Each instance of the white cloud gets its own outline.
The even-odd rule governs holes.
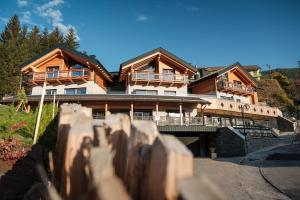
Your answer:
[[[197,12],[201,9],[199,7],[193,6],[187,6],[186,5],[185,10],[193,12]]]
[[[50,0],[50,1],[42,5],[37,7],[37,14],[42,17],[47,18],[49,23],[54,27],[58,27],[62,32],[64,35],[68,33],[67,32],[69,28],[73,28],[75,31],[77,39],[79,40],[79,37],[78,37],[76,28],[73,25],[69,24],[64,24],[63,21],[63,15],[59,9],[58,6],[65,3],[63,0]]]
[[[147,16],[142,14],[143,15],[139,15],[136,19],[137,21],[144,22],[148,20],[148,17]]]
[[[30,24],[32,24],[31,16],[31,12],[29,11],[26,11],[22,12],[22,15],[20,20],[25,23]]]
[[[28,1],[26,0],[17,0],[17,2],[18,6],[22,7],[27,5],[28,3]]]

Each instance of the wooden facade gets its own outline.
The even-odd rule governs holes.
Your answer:
[[[100,63],[92,62],[90,60],[79,55],[78,56],[79,52],[73,53],[76,51],[69,51],[68,49],[57,47],[52,50],[29,63],[23,66],[21,70],[22,74],[29,75],[29,82],[34,85],[42,85],[45,81],[49,84],[63,84],[81,82],[94,81],[98,85],[104,90],[107,91],[107,81],[112,81],[111,76],[106,70],[99,67]]]

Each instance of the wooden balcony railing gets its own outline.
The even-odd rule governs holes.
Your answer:
[[[189,80],[187,75],[177,74],[169,74],[151,73],[146,73],[136,72],[129,75],[130,80],[136,82],[148,82],[167,83],[172,83],[187,84]]]
[[[33,83],[38,83],[46,81],[49,82],[58,82],[60,83],[64,81],[71,81],[69,82],[78,81],[88,81],[90,78],[90,70],[88,69],[73,69],[69,70],[52,71],[48,72],[34,72],[31,74],[30,81]]]
[[[231,82],[223,81],[218,81],[217,84],[217,89],[221,91],[233,93],[237,94],[241,94],[241,95],[245,94],[246,95],[251,94],[255,91],[254,90],[252,87],[244,86],[246,85],[236,84]]]

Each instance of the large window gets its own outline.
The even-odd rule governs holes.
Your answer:
[[[135,90],[131,93],[135,94],[140,95],[157,95],[158,91],[156,90]]]
[[[176,96],[176,91],[172,91],[166,90],[164,91],[164,95],[171,96]]]
[[[69,89],[65,89],[65,94],[70,95],[75,95],[86,94],[86,88],[67,88]]]
[[[52,67],[47,67],[47,78],[57,78],[58,76],[59,66],[50,66]]]
[[[88,74],[88,68],[85,66],[78,64],[76,64],[72,66],[71,69],[72,69],[71,74],[74,78],[75,75],[75,77],[80,76],[87,76]]]
[[[57,94],[57,90],[55,89],[46,89],[46,95],[52,95]]]
[[[173,80],[174,74],[175,74],[175,70],[173,69],[163,69],[163,79],[166,80]]]

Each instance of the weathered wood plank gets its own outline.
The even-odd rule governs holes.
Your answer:
[[[109,143],[111,143],[112,147],[112,151],[115,152],[115,157],[114,155],[113,163],[115,170],[116,174],[121,180],[125,181],[125,176],[127,165],[127,156],[128,142],[128,138],[130,135],[130,120],[128,116],[123,114],[118,114],[114,115],[110,115],[108,116],[103,124],[103,126],[106,132],[109,136]]]
[[[128,163],[126,176],[127,176],[126,182],[127,184],[127,188],[130,194],[133,199],[141,199],[142,193],[145,183],[146,169],[149,164],[150,160],[151,146],[156,138],[159,134],[156,126],[153,122],[147,121],[133,121],[131,128],[131,133],[129,138],[128,153]]]
[[[60,193],[64,199],[74,199],[87,190],[87,180],[86,175],[84,170],[86,165],[84,153],[84,149],[88,148],[91,146],[94,133],[92,127],[92,113],[91,109],[86,108],[82,108],[78,111],[73,113],[71,117],[70,130],[66,135],[65,152],[60,152],[64,154],[63,169],[61,179],[61,184]]]
[[[114,156],[110,149],[105,147],[100,147],[91,149],[90,156],[90,161],[89,165],[91,176],[91,181],[90,190],[87,199],[100,200],[116,200],[123,199],[125,200],[130,199],[122,182],[115,174],[113,166],[113,158]]]
[[[145,190],[143,199],[154,199],[158,200],[169,199],[176,199],[178,196],[177,183],[181,178],[188,177],[192,177],[193,173],[193,156],[191,152],[175,137],[170,135],[159,135],[153,144],[152,148],[151,157],[148,174],[147,187]]]

